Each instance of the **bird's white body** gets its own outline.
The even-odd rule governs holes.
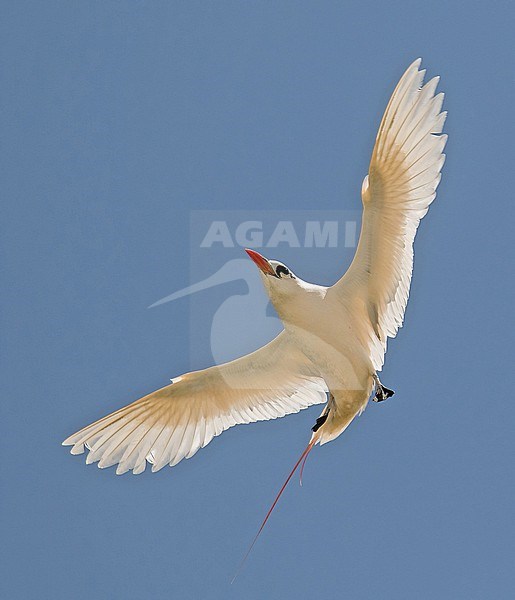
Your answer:
[[[354,260],[345,275],[330,288],[303,282],[281,263],[270,261],[253,251],[246,250],[259,268],[265,288],[284,326],[284,330],[271,342],[257,351],[231,362],[183,375],[172,380],[171,384],[88,426],[65,440],[74,455],[89,449],[87,463],[98,461],[100,468],[118,463],[117,473],[141,473],[149,461],[154,471],[190,457],[214,437],[233,425],[280,417],[315,404],[326,404],[312,436],[309,448],[330,441],[342,433],[355,416],[365,408],[374,387],[384,392],[377,376],[383,365],[388,337],[394,337],[402,324],[409,293],[413,263],[413,243],[418,225],[435,196],[444,160],[445,135],[440,135],[446,116],[441,110],[443,94],[435,94],[438,77],[422,86],[425,71],[419,71],[420,61],[415,61],[407,70],[394,91],[380,125],[369,169],[362,188],[363,214],[361,234]]]
[[[321,444],[331,441],[343,431],[356,415],[364,410],[373,387],[375,370],[370,358],[361,330],[365,321],[357,310],[347,310],[348,305],[342,310],[341,300],[331,289],[302,281],[297,278],[285,282],[278,294],[276,289],[269,289],[270,298],[283,322],[290,344],[301,350],[313,366],[315,372],[323,379],[331,395],[329,401],[331,405],[327,421],[313,436]]]

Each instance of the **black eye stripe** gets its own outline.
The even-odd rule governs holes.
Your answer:
[[[282,265],[278,265],[276,268],[276,272],[277,276],[281,276],[281,274],[288,275],[290,274],[289,270],[284,266]]]

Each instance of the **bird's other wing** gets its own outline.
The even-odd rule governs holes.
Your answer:
[[[152,471],[157,471],[168,464],[172,467],[184,458],[189,458],[225,430],[234,425],[278,418],[326,401],[326,386],[304,356],[290,341],[284,330],[271,342],[253,353],[223,365],[185,374],[172,380],[171,384],[95,422],[66,439],[62,445],[72,445],[71,454],[83,454],[85,446],[89,451],[86,463],[99,462],[98,467],[104,468],[118,463],[116,473],[121,474],[131,470],[135,475],[144,471],[147,461],[153,464]]]
[[[406,71],[400,80],[388,104],[379,128],[367,176],[364,180],[362,190],[363,213],[361,232],[356,254],[347,272],[333,287],[331,293],[340,297],[344,303],[357,298],[365,308],[365,315],[369,325],[366,334],[375,368],[379,370],[383,364],[387,337],[394,337],[402,324],[409,293],[413,264],[413,243],[418,226],[435,197],[445,157],[443,150],[448,136],[441,134],[447,112],[441,112],[444,93],[435,94],[439,78],[433,78],[422,87],[425,71],[419,69],[421,62],[419,58]]]

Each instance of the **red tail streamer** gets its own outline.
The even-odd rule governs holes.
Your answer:
[[[233,583],[241,571],[258,538],[265,526],[271,514],[274,509],[287,485],[302,461],[305,459],[315,444],[316,440],[312,440],[305,449],[299,458],[277,495],[274,501],[266,515],[261,525],[248,550],[241,562],[231,582],[231,585]]]
[[[305,452],[300,471],[300,474],[299,481],[301,487],[302,485],[304,468],[308,457],[309,453],[314,446],[314,441],[308,445],[308,447]]]

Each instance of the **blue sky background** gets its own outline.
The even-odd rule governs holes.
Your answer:
[[[74,2],[19,2],[2,3],[0,24],[2,177],[1,442],[2,598],[90,598],[270,599],[337,598],[368,599],[460,599],[507,598],[514,592],[513,347],[513,254],[513,7],[507,2]],[[383,380],[398,393],[391,401],[370,407],[340,439],[311,453],[303,488],[289,487],[242,574],[232,587],[228,582],[280,484],[305,444],[318,408],[282,420],[231,429],[191,460],[156,474],[117,477],[69,455],[59,442],[76,429],[165,383],[190,367],[189,299],[147,311],[147,305],[191,282],[189,228],[191,209],[355,210],[380,116],[402,70],[419,55],[432,76],[440,73],[449,113],[447,159],[439,194],[417,236],[414,281],[404,329],[390,345]],[[305,279],[319,280],[317,268],[288,253],[290,265]],[[219,300],[215,289],[202,295],[206,308]],[[343,269],[344,261],[324,272],[329,279]]]

